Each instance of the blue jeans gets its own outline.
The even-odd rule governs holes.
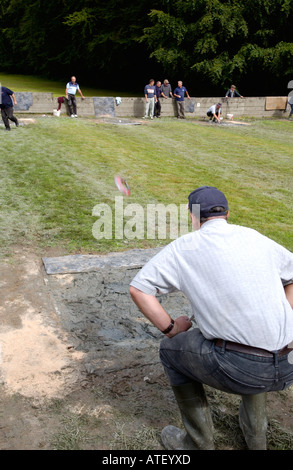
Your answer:
[[[166,337],[162,340],[160,348],[160,358],[171,385],[176,386],[195,381],[202,383],[225,392],[243,395],[249,395],[273,391],[282,390],[293,384],[293,363],[288,362],[288,355],[280,356],[264,357],[232,351],[216,346],[214,341],[205,339],[198,328],[194,328],[186,332],[181,333],[171,338]]]

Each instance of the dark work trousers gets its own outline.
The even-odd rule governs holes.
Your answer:
[[[10,125],[9,120],[10,120],[16,124],[16,126],[18,126],[18,122],[17,118],[13,115],[13,107],[9,107],[7,108],[1,109],[1,111],[2,119],[6,128],[6,129],[10,129]]]
[[[210,111],[206,113],[208,114],[207,115],[210,119],[211,121],[213,118],[213,121],[217,120],[213,117],[213,113]],[[215,115],[218,117],[219,112],[217,111],[216,110]]]
[[[185,119],[185,102],[183,101],[176,101],[177,107],[177,118]]]
[[[293,384],[293,353],[278,357],[277,353],[271,353],[268,357],[264,357],[232,351],[225,348],[216,346],[214,341],[205,339],[198,328],[193,328],[186,332],[181,333],[171,338],[166,337],[162,340],[160,350],[160,357],[171,385],[176,386],[185,384],[193,381],[202,383],[225,392],[242,395],[246,395],[283,390]]]
[[[161,105],[160,98],[158,98],[157,102],[155,104],[155,115],[158,117],[160,117],[161,113]]]
[[[76,99],[75,95],[69,94],[68,95],[68,104],[71,116],[72,114],[76,115],[77,113],[77,108]]]

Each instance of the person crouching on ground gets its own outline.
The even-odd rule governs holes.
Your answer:
[[[221,103],[217,103],[216,105],[212,105],[209,109],[208,108],[207,115],[210,119],[210,121],[216,122],[220,123],[221,111]]]
[[[239,413],[239,423],[249,450],[265,450],[267,425],[266,410],[266,392],[282,390],[293,384],[293,254],[274,241],[249,228],[228,223],[229,210],[226,196],[215,187],[203,186],[190,193],[188,199],[190,214],[195,231],[180,237],[166,246],[139,271],[130,284],[130,293],[133,300],[142,312],[165,336],[160,345],[160,357],[180,410],[185,431],[169,425],[163,429],[161,436],[164,447],[169,450],[214,450],[213,424],[204,385],[242,397]],[[185,314],[173,320],[156,297],[156,293],[167,294],[177,290],[183,292],[190,302],[197,326],[192,329],[192,322]]]

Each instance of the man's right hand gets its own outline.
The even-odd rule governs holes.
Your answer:
[[[190,329],[192,325],[192,321],[190,321],[189,317],[184,315],[180,316],[181,317],[176,318],[173,329],[171,330],[169,334],[165,335],[171,338],[179,333],[184,332]]]

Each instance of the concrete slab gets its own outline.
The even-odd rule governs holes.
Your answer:
[[[112,253],[105,255],[71,255],[59,257],[46,257],[42,258],[43,263],[47,274],[60,274],[77,273],[97,271],[104,268],[138,267],[138,268],[142,266],[157,253],[162,249],[160,248],[155,248],[153,249],[139,249],[129,250],[125,252],[117,253]]]

